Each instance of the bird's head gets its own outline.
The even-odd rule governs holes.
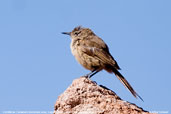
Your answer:
[[[91,35],[95,35],[92,30],[88,28],[84,28],[80,26],[76,27],[71,31],[73,32],[62,32],[62,34],[70,35],[72,39],[81,39],[86,38],[86,37]]]

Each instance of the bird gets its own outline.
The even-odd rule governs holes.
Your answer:
[[[91,30],[92,29],[81,27],[83,26],[77,26],[70,32],[62,32],[62,34],[69,35],[71,38],[71,42],[70,46],[72,54],[73,54],[78,62],[85,68],[91,71],[91,72],[86,75],[89,79],[90,78],[100,71],[103,70],[107,71],[109,73],[114,73],[115,75],[121,82],[132,94],[135,98],[139,97],[143,102],[143,100],[138,94],[124,77],[119,71],[120,70],[121,70],[118,64],[114,58],[112,56],[109,51],[109,49],[106,43]]]

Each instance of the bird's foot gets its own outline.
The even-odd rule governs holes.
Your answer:
[[[84,76],[80,76],[82,77],[89,78],[89,75],[82,75]]]

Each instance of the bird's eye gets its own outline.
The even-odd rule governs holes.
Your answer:
[[[77,36],[82,32],[80,31],[76,31],[74,34]]]

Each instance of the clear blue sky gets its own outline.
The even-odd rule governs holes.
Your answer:
[[[84,1],[76,0],[23,0],[1,0],[0,3],[0,111],[53,111],[57,97],[71,84],[73,80],[89,72],[76,62],[70,51],[70,37],[60,33],[64,31],[70,31],[75,27],[79,25],[90,28],[108,44],[111,53],[117,61],[122,70],[120,71],[141,96],[144,100],[144,102],[138,99],[135,99],[124,87],[115,76],[104,71],[100,72],[91,79],[109,88],[116,92],[122,99],[136,104],[146,110],[153,111],[171,111],[171,27],[171,0],[116,0],[101,1],[99,0],[88,0]]]

